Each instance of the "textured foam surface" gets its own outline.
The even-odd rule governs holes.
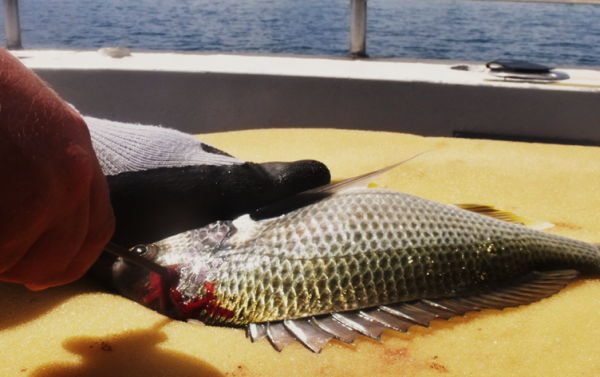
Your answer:
[[[199,326],[173,321],[123,298],[110,294],[89,279],[36,293],[14,284],[0,283],[0,376],[316,376],[467,375],[506,376],[596,376],[600,371],[600,279],[584,276],[556,295],[533,304],[512,309],[471,312],[464,317],[433,321],[429,328],[414,326],[405,334],[389,331],[383,332],[382,343],[362,337],[357,339],[354,347],[335,340],[328,343],[321,354],[312,354],[296,342],[277,354],[265,339],[253,344],[244,335],[242,330]],[[600,242],[600,148],[415,137],[411,135],[337,130],[261,130],[205,135],[202,139],[240,158],[258,162],[274,160],[319,159],[329,166],[334,177],[350,177],[387,166],[425,150],[432,151],[388,173],[377,181],[381,186],[445,203],[483,203],[556,224],[548,232],[591,242]]]

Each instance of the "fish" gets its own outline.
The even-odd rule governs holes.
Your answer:
[[[209,325],[245,328],[253,343],[266,337],[278,352],[296,340],[313,352],[321,352],[330,340],[335,339],[352,344],[357,337],[364,336],[379,340],[387,329],[405,332],[413,325],[428,326],[433,319],[448,319],[472,311],[521,306],[555,295],[579,274],[600,274],[600,246],[522,226],[523,218],[510,216],[485,206],[444,204],[393,190],[366,188],[366,184],[378,176],[414,158],[371,173],[313,189],[231,220],[220,221],[149,244],[138,245],[131,250],[169,270],[167,277],[151,273],[120,259],[112,266],[113,282],[119,293],[171,318]]]

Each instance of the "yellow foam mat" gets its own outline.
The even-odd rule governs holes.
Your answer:
[[[511,309],[474,312],[448,320],[434,320],[429,327],[412,326],[407,334],[386,330],[381,342],[359,337],[354,347],[332,340],[318,356],[296,343],[277,353],[265,339],[252,345],[242,330],[191,325],[171,320],[121,297],[108,293],[95,283],[85,279],[69,285],[34,293],[16,284],[0,283],[0,376],[412,376],[600,376],[600,279],[588,277],[577,280],[555,296],[530,305]],[[323,161],[331,170],[334,177],[349,177],[381,168],[426,150],[432,151],[381,177],[377,182],[380,186],[417,195],[444,203],[486,203],[532,218],[557,224],[549,232],[592,242],[600,242],[600,148],[419,137],[402,134],[320,129],[312,130],[283,130],[262,130],[201,135],[202,139],[238,157],[257,162],[311,158]]]

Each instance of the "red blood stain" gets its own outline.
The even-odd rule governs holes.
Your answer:
[[[160,275],[156,273],[151,273],[149,277],[150,281],[149,293],[144,297],[144,302],[148,304],[157,299],[161,300],[160,301],[160,306],[163,310],[167,308],[168,302],[168,296],[167,292],[177,286],[179,282],[179,275],[175,267],[169,267],[168,270],[168,277],[169,278],[165,279]]]
[[[172,300],[178,308],[180,313],[183,318],[191,318],[194,312],[202,310],[206,310],[210,316],[214,317],[229,318],[233,317],[233,311],[224,308],[220,306],[214,293],[217,283],[207,282],[203,282],[204,286],[206,289],[206,293],[204,297],[200,298],[192,298],[193,301],[185,302],[181,293],[175,288],[171,288],[171,296]]]
[[[232,318],[234,313],[230,310],[221,307],[214,292],[218,283],[212,282],[203,282],[206,292],[203,298],[192,297],[191,301],[186,302],[181,292],[176,289],[179,283],[179,275],[174,266],[169,269],[169,276],[166,282],[161,275],[154,273],[150,273],[150,292],[144,298],[144,302],[148,304],[159,298],[161,309],[166,309],[170,298],[172,303],[178,308],[180,316],[184,319],[191,318],[195,312],[205,310],[211,317]]]

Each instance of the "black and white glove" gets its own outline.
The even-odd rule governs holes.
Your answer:
[[[84,117],[91,134],[94,148],[108,182],[111,200],[116,220],[116,230],[111,241],[126,247],[157,241],[184,231],[201,227],[217,220],[228,220],[297,193],[329,183],[330,173],[325,165],[317,161],[310,160],[256,164],[237,159],[187,134],[167,128],[122,123],[88,117]]]

